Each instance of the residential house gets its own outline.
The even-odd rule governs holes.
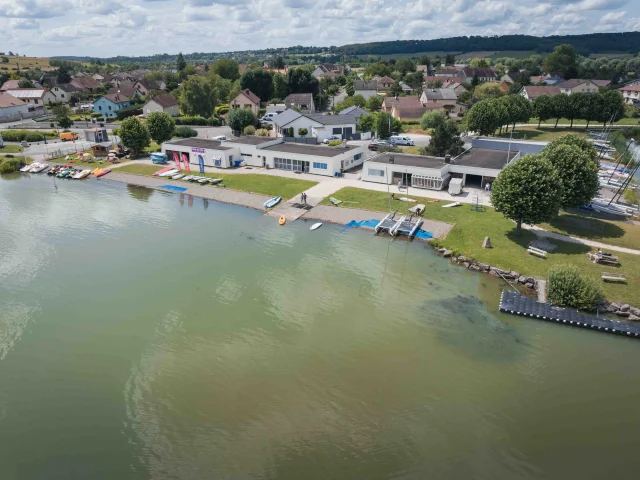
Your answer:
[[[131,106],[130,98],[120,93],[113,94],[108,94],[101,97],[94,102],[93,106],[94,112],[99,113],[106,118],[115,118],[118,111],[127,108]]]
[[[578,79],[571,79],[555,85],[560,89],[561,93],[567,94],[578,93],[594,93],[598,91],[601,87],[592,80]]]
[[[426,112],[436,110],[444,108],[436,104],[425,105],[421,104],[407,104],[397,103],[399,104],[394,104],[390,112],[392,117],[401,121],[419,121]]]
[[[459,95],[464,92],[468,92],[467,88],[463,85],[457,81],[453,80],[445,80],[442,85],[442,88],[449,89],[451,89],[455,91],[457,95]]]
[[[76,94],[77,90],[73,85],[69,84],[60,84],[52,87],[50,91],[56,98],[56,102],[66,104],[70,102],[73,95]]]
[[[381,109],[384,112],[391,113],[393,107],[398,105],[402,105],[406,107],[413,107],[417,108],[422,106],[422,102],[420,101],[420,97],[416,96],[400,96],[392,97],[386,96],[388,97],[384,97]]]
[[[356,133],[357,125],[359,116],[351,114],[339,115],[326,115],[304,114],[290,110],[287,110],[274,118],[275,131],[277,135],[285,137],[315,137],[318,141],[322,141],[333,135],[339,135],[344,139],[349,139],[352,134]],[[300,129],[306,129],[306,135],[300,135]]]
[[[150,113],[160,111],[175,117],[179,116],[179,106],[178,101],[169,95],[165,94],[159,94],[154,97],[143,105],[143,115],[147,115]]]
[[[90,78],[92,78],[102,85],[110,83],[112,77],[111,75],[106,73],[102,74],[100,73],[96,73]]]
[[[462,79],[462,72],[460,69],[453,67],[443,67],[435,73],[436,78],[437,77],[461,77]]]
[[[623,95],[625,103],[633,105],[640,106],[640,84],[629,84],[617,90]]]
[[[425,85],[426,85],[430,84],[435,85],[439,83],[441,85],[446,81],[452,80],[453,81],[459,81],[459,79],[458,78],[429,75],[424,75],[423,77],[423,81]]]
[[[248,66],[247,64],[239,64],[238,66],[240,76],[241,75],[247,70]]]
[[[399,84],[403,92],[403,93],[407,94],[413,92],[413,88],[406,84],[405,82],[401,81],[400,80]]]
[[[0,92],[6,92],[4,91],[19,89],[19,84],[21,80],[7,80],[0,88]]]
[[[357,106],[352,106],[344,109],[337,114],[340,115],[348,115],[355,116],[357,120],[358,119],[363,115],[367,115],[372,112],[370,112]]]
[[[5,92],[21,100],[27,104],[40,106],[54,104],[56,103],[56,97],[49,91],[45,89],[31,88],[25,88],[21,89],[13,89]]]
[[[370,81],[360,80],[354,80],[353,84],[354,86],[354,95],[362,95],[366,99],[377,95],[378,84],[375,80]]]
[[[565,81],[563,78],[557,75],[547,74],[548,75],[536,76],[531,76],[529,81],[533,84],[537,84],[544,83],[550,86],[554,86]]]
[[[71,80],[70,84],[79,90],[86,93],[94,93],[96,89],[102,86],[97,81],[90,77],[76,77]]]
[[[420,98],[420,103],[427,106],[431,106],[435,105],[451,113],[458,113],[460,109],[457,100],[457,95],[454,89],[448,89],[441,88],[437,89],[424,89]]]
[[[555,86],[525,86],[520,90],[519,94],[526,98],[527,100],[532,101],[537,97],[543,95],[548,95],[553,96],[561,93],[560,89]]]
[[[508,72],[504,74],[504,75],[500,77],[500,81],[505,82],[509,84],[513,84],[517,81],[518,77],[525,77],[529,76],[529,72],[526,70],[520,70],[522,71],[514,72]]]
[[[247,108],[251,110],[257,118],[260,108],[260,98],[248,89],[243,89],[230,103],[230,108],[234,109],[241,108]]]
[[[160,90],[159,85],[153,80],[147,78],[143,78],[135,82],[134,86],[143,96],[147,96],[151,90]]]
[[[477,77],[480,82],[489,82],[496,81],[498,78],[497,73],[493,69],[489,68],[463,68],[461,71],[462,75],[462,79],[461,83],[466,84],[471,84],[474,77],[478,76]]]
[[[29,105],[20,99],[7,93],[0,93],[0,121],[5,122],[14,121],[26,118],[29,112]]]
[[[313,94],[309,93],[297,93],[288,95],[285,99],[285,105],[287,109],[291,109],[295,108],[300,110],[303,113],[315,113],[315,107],[313,99]]]
[[[377,89],[380,91],[385,91],[389,89],[395,82],[393,78],[386,76],[381,77],[377,76],[373,78],[376,80],[377,84]]]
[[[607,87],[612,83],[611,80],[600,80],[592,79],[591,81],[601,88]]]
[[[340,75],[344,75],[346,69],[341,65],[336,65],[327,63],[319,65],[313,70],[312,74],[315,78],[319,79],[323,77],[334,77]]]
[[[120,93],[127,97],[131,99],[143,97],[144,95],[137,87],[136,83],[130,82],[123,82],[117,87],[113,87],[108,90],[107,94],[115,94]]]

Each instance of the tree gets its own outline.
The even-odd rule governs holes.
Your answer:
[[[474,72],[474,73],[471,84],[472,87],[477,87],[480,83],[480,81],[478,76],[476,72]]]
[[[506,124],[513,124],[514,130],[516,122],[527,122],[531,117],[532,113],[531,104],[523,97],[519,95],[507,95],[497,100],[504,108],[506,112]]]
[[[186,65],[184,69],[182,71],[183,77],[189,77],[187,76],[195,75],[197,71],[194,65]]]
[[[150,137],[149,132],[144,124],[134,116],[132,116],[122,120],[119,130],[119,135],[123,145],[131,150],[134,155],[140,154],[144,149],[150,145]]]
[[[388,94],[390,96],[398,96],[402,94],[403,92],[402,88],[397,80],[389,87]]]
[[[598,164],[590,158],[589,154],[574,145],[558,143],[554,145],[552,141],[542,152],[555,168],[563,185],[563,191],[561,203],[562,207],[578,207],[584,205],[588,205],[598,192],[600,188],[598,176]]]
[[[420,90],[424,81],[424,72],[417,71],[419,72],[407,73],[404,78],[405,83],[415,90]],[[440,88],[438,87],[431,87],[434,88]]]
[[[460,138],[458,129],[456,123],[452,120],[446,120],[443,122],[438,123],[432,131],[430,142],[426,150],[429,154],[442,157],[447,154],[455,156],[459,154],[463,146],[463,142]]]
[[[564,94],[557,94],[552,96],[552,104],[554,112],[554,116],[556,120],[554,128],[557,128],[558,123],[559,119],[565,116],[570,107],[569,104],[569,96]]]
[[[473,58],[469,65],[472,68],[486,68],[490,67],[490,63],[488,59],[484,58]]]
[[[67,68],[63,65],[59,67],[57,74],[57,83],[60,84],[65,84],[70,83],[72,79],[70,74]]]
[[[573,123],[576,118],[580,118],[581,114],[581,100],[580,95],[572,94],[568,96],[568,100],[565,104],[564,113],[564,117],[570,120],[570,128],[573,128]]]
[[[351,82],[347,82],[345,88],[345,92],[346,92],[348,96],[352,96],[355,94],[355,90],[354,85],[352,80]]]
[[[570,145],[578,148],[593,162],[597,165],[598,153],[593,144],[586,139],[573,134],[569,134],[558,137],[548,144],[545,148],[550,150],[562,145]]]
[[[170,115],[164,112],[159,111],[153,112],[147,115],[145,122],[145,124],[149,132],[150,136],[156,143],[160,144],[171,139],[175,126],[175,121]]]
[[[427,70],[430,65],[431,65],[431,61],[430,57],[426,55],[423,55],[419,58],[418,63],[419,65],[423,65],[427,66]]]
[[[617,90],[609,90],[601,93],[601,107],[602,107],[599,120],[604,122],[605,126],[607,122],[615,121],[624,117],[624,98]]]
[[[176,67],[179,73],[180,72],[181,72],[186,68],[187,64],[181,52],[180,52],[177,57],[176,62]]]
[[[505,94],[497,83],[486,83],[477,86],[474,90],[473,97],[478,100],[483,100],[491,98],[496,98],[504,96]]]
[[[575,96],[574,100],[577,104],[579,112],[579,118],[586,120],[587,122],[586,128],[588,129],[590,121],[597,121],[601,116],[601,112],[603,109],[602,103],[603,97],[598,93],[576,93],[571,96]]]
[[[380,110],[383,102],[382,98],[376,95],[372,95],[366,102],[366,109],[372,112],[376,112]]]
[[[206,78],[199,76],[193,76],[185,80],[179,88],[180,94],[178,99],[182,112],[187,115],[193,115],[207,117],[211,116],[217,103],[216,93],[211,84]]]
[[[20,88],[34,88],[34,87],[33,83],[29,80],[28,79],[24,79],[19,81],[18,86]]]
[[[592,279],[584,275],[576,266],[567,264],[560,264],[549,269],[548,276],[548,288],[549,298],[554,305],[571,307],[586,310],[594,310],[600,302],[603,296],[601,287]]]
[[[234,81],[240,78],[239,67],[238,63],[234,60],[230,59],[221,59],[216,61],[211,65],[210,70],[221,77],[229,80]]]
[[[273,67],[276,69],[284,69],[285,67],[285,63],[283,57],[279,56],[277,56],[272,63]]]
[[[237,108],[229,111],[227,118],[227,123],[232,130],[238,131],[242,132],[247,126],[255,124],[256,120],[254,115],[251,109],[245,108]]]
[[[249,69],[244,72],[240,79],[240,85],[241,89],[249,89],[261,99],[268,99],[272,98],[273,82],[272,74],[261,68],[256,69]]]
[[[553,98],[548,95],[541,95],[533,99],[532,103],[533,115],[539,120],[538,127],[539,128],[542,121],[548,120],[554,117],[555,113],[553,102]]]
[[[481,135],[488,135],[493,134],[501,125],[505,125],[501,117],[501,113],[496,107],[495,103],[490,100],[484,100],[474,104],[472,108],[468,111],[465,117],[469,130],[477,132]]]
[[[73,125],[73,121],[70,119],[71,111],[66,105],[59,104],[61,105],[56,105],[52,108],[52,112],[54,116],[56,122],[60,128],[67,129]]]
[[[554,48],[553,52],[544,59],[542,63],[542,68],[545,72],[550,73],[558,74],[567,80],[573,78],[577,75],[578,68],[577,57],[573,46],[568,44],[563,44]]]
[[[445,59],[445,65],[450,66],[456,65],[455,64],[455,56],[452,54],[446,54]]]
[[[376,114],[376,119],[375,128],[379,138],[388,138],[393,128],[393,122],[392,118],[390,114],[385,112],[380,112]]]
[[[416,71],[416,64],[412,61],[408,59],[401,59],[396,62],[395,66],[395,70],[401,73],[400,74],[404,76],[408,73]]]
[[[492,184],[491,195],[491,201],[496,211],[501,212],[506,217],[516,222],[516,232],[520,234],[522,223],[533,224],[547,221],[557,214],[561,204],[562,196],[562,183],[557,172],[551,163],[542,155],[527,155],[504,167]]]
[[[361,116],[358,120],[358,130],[361,132],[368,132],[376,130],[377,116],[374,112],[371,114]]]
[[[298,136],[302,137],[306,137],[308,133],[308,129],[306,128],[298,128]]]
[[[319,81],[313,76],[309,70],[300,68],[293,68],[288,70],[286,78],[289,90],[289,93],[311,93],[315,96],[319,91]]]
[[[423,130],[436,128],[439,125],[444,123],[447,119],[445,113],[441,110],[432,110],[434,111],[429,111],[423,114],[420,122],[420,126]]]
[[[366,66],[364,73],[366,77],[382,76],[387,76],[391,75],[392,71],[391,67],[389,65],[379,62],[377,63],[373,63]]]

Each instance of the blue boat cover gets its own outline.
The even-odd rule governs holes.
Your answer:
[[[187,189],[188,188],[171,185],[160,185],[159,188],[176,191],[181,192],[185,192]]]
[[[345,231],[348,228],[353,228],[364,227],[375,228],[378,224],[380,220],[372,219],[371,220],[357,221],[353,220],[346,224],[341,231]],[[418,230],[415,236],[422,239],[428,239],[433,238],[433,235],[429,232],[421,230]]]

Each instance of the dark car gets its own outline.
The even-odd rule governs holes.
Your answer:
[[[368,145],[368,149],[371,151],[378,151],[380,147],[387,147],[392,146],[392,144],[386,141],[374,141]]]

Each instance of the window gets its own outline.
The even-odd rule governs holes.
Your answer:
[[[102,110],[102,106],[100,106],[98,107],[101,112]]]
[[[38,99],[34,99],[34,103],[37,104],[38,104]]]
[[[362,153],[357,153],[359,154],[354,155],[353,160],[356,161],[362,158]]]
[[[304,172],[308,171],[308,162],[304,162],[299,160],[286,159],[274,157],[274,168],[285,170],[299,171]]]
[[[61,94],[61,98],[65,98],[65,95],[63,94]]]
[[[108,107],[109,110],[112,110],[110,104]]]
[[[385,174],[384,170],[381,170],[369,168],[368,170],[368,174],[371,176],[384,176]]]
[[[322,169],[326,170],[328,167],[329,166],[325,163],[323,163],[313,162],[313,168],[316,169]]]
[[[252,154],[241,153],[241,156],[246,157],[252,157]]]

